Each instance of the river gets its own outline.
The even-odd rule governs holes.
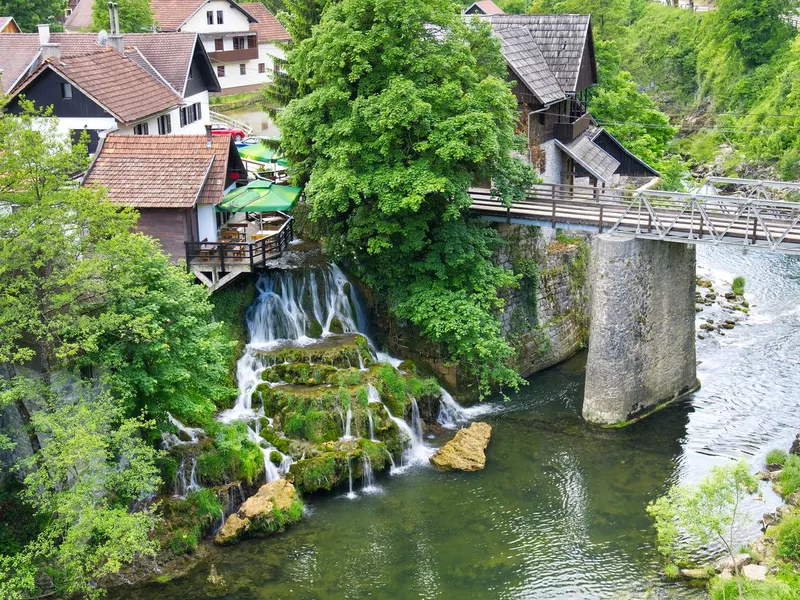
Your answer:
[[[425,466],[377,479],[382,491],[348,500],[341,492],[309,498],[307,519],[283,534],[214,551],[188,575],[170,582],[117,591],[137,600],[333,598],[535,598],[700,598],[702,591],[662,579],[647,504],[675,482],[695,482],[712,466],[743,457],[758,469],[769,448],[787,448],[800,427],[797,404],[800,381],[797,353],[800,343],[800,262],[799,258],[738,250],[698,247],[698,273],[710,275],[719,290],[736,275],[745,275],[752,313],[733,330],[698,341],[699,376],[703,387],[690,398],[622,431],[605,431],[588,427],[580,420],[585,354],[538,375],[506,404],[495,400],[495,412],[482,418],[494,427],[485,471],[471,474],[441,473]],[[751,538],[758,534],[757,518],[779,501],[765,485],[762,500],[751,505]],[[224,587],[205,583],[212,561],[225,581]]]

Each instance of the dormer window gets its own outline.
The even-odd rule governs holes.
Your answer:
[[[61,95],[62,99],[69,100],[73,99],[73,89],[71,83],[61,82]]]
[[[206,16],[207,14],[207,24],[209,25],[213,25],[214,23],[214,16],[213,11],[207,11]]]
[[[222,10],[218,10],[217,13],[217,24],[223,24],[223,12]]]

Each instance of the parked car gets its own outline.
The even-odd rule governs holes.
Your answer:
[[[246,136],[245,132],[241,129],[221,123],[211,123],[211,133],[214,135],[230,135],[236,143],[241,142]]]

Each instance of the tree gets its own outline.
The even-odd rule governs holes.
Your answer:
[[[0,14],[7,16],[13,16],[18,25],[23,32],[35,32],[38,24],[50,23],[54,29],[58,27],[58,19],[64,15],[67,4],[66,0],[0,0]]]
[[[70,400],[58,399],[52,392],[33,381],[29,381],[30,388],[45,393],[37,399],[46,408],[33,414],[33,427],[48,440],[39,452],[21,463],[22,472],[26,471],[24,497],[44,519],[44,524],[37,537],[14,556],[0,558],[0,591],[3,598],[24,598],[37,591],[37,573],[46,572],[56,593],[66,595],[79,594],[91,597],[100,595],[99,580],[139,557],[154,556],[158,546],[148,537],[156,522],[152,506],[131,510],[137,503],[153,495],[161,482],[154,462],[158,453],[139,437],[139,431],[153,426],[152,422],[124,418],[123,408],[104,393],[82,388],[76,398]]]
[[[154,17],[150,4],[150,0],[114,0],[118,3],[120,32],[127,33],[139,33],[153,30],[155,24]],[[92,7],[92,23],[91,27],[92,31],[109,30],[110,25],[109,21],[108,2],[101,0],[95,0]]]
[[[231,342],[225,340],[221,324],[212,323],[212,308],[202,287],[193,283],[189,274],[171,264],[153,239],[131,232],[138,215],[104,200],[104,191],[75,186],[69,177],[85,169],[87,162],[86,147],[59,136],[56,121],[45,112],[36,113],[30,105],[21,117],[0,115],[0,206],[16,208],[0,212],[0,361],[16,367],[36,359],[45,378],[55,371],[94,368],[97,376],[124,403],[132,417],[142,411],[161,419],[167,409],[194,423],[209,419],[217,401],[227,400],[234,392],[227,385],[227,357]]]
[[[688,555],[686,544],[705,546],[712,543],[721,544],[732,561],[741,540],[741,536],[749,521],[747,513],[743,507],[744,500],[758,490],[758,483],[745,462],[741,461],[735,464],[714,467],[698,486],[676,485],[670,488],[666,494],[648,505],[648,513],[655,518],[659,551],[672,561],[685,561]],[[742,588],[739,580],[739,595],[742,599]]]
[[[461,20],[456,5],[446,0],[342,0],[328,6],[310,38],[299,43],[288,55],[288,74],[299,83],[300,96],[278,117],[283,149],[291,161],[293,178],[304,184],[313,219],[325,221],[330,230],[326,248],[380,293],[395,316],[416,326],[430,339],[443,345],[446,354],[473,375],[482,393],[492,384],[515,385],[521,380],[507,364],[514,351],[502,338],[497,315],[502,306],[497,289],[515,285],[517,276],[492,264],[491,256],[497,240],[492,230],[468,216],[471,199],[467,192],[474,181],[491,181],[506,202],[521,197],[535,178],[528,165],[510,155],[523,144],[513,133],[518,120],[516,102],[504,79],[506,67],[496,40],[486,24]]]

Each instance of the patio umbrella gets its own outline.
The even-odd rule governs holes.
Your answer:
[[[284,158],[279,156],[279,154],[262,143],[248,144],[238,147],[240,156],[245,159],[262,163],[274,163],[284,167],[288,166],[288,161]]]
[[[260,213],[290,210],[300,197],[303,189],[296,187],[276,184],[270,181],[256,180],[244,187],[238,188],[228,193],[224,198],[222,203],[217,207],[217,211],[232,212],[256,212]]]

